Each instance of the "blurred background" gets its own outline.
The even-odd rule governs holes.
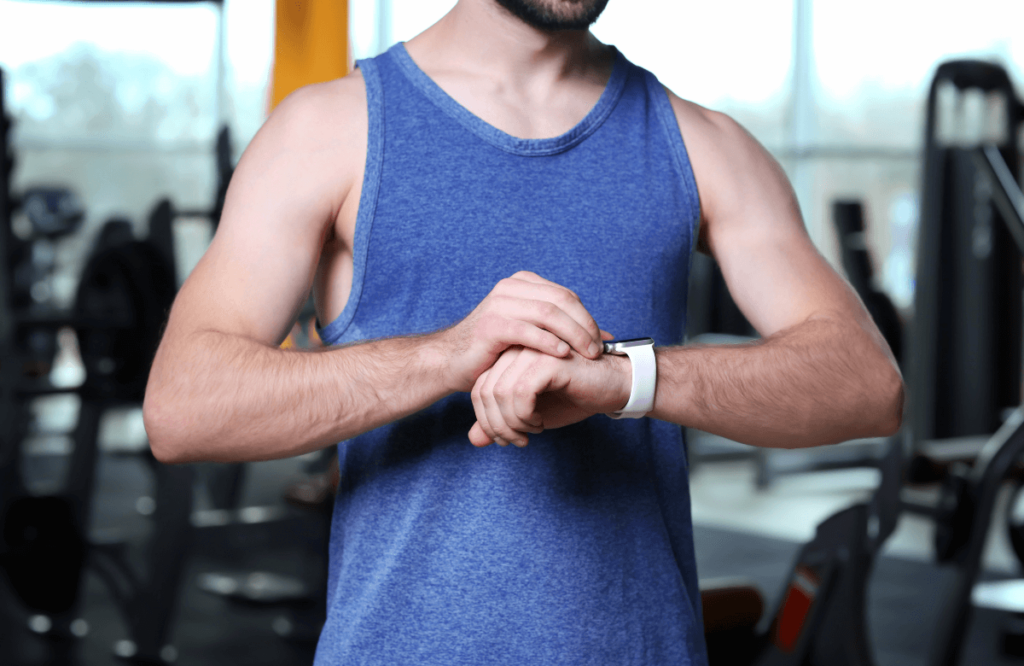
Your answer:
[[[0,495],[5,531],[0,556],[0,664],[84,663],[310,663],[322,613],[323,555],[333,470],[329,452],[254,465],[198,465],[170,472],[150,457],[139,406],[147,359],[174,291],[205,251],[214,231],[233,166],[278,100],[300,85],[344,75],[354,62],[415,36],[450,10],[455,0],[224,0],[220,2],[67,2],[0,0],[0,56],[7,153],[13,160],[4,194],[3,290]],[[740,577],[761,595],[756,628],[737,625],[749,606],[718,614],[705,604],[707,622],[756,641],[776,631],[817,525],[850,506],[869,506],[865,525],[820,545],[825,558],[862,552],[865,571],[851,576],[855,597],[811,593],[801,623],[815,618],[858,643],[879,664],[1024,663],[1024,593],[1016,586],[1024,545],[1014,408],[1020,403],[1021,327],[1019,196],[999,175],[1019,184],[1024,60],[1024,4],[1015,0],[975,0],[967,6],[910,0],[725,0],[708,4],[667,0],[613,0],[592,30],[684,98],[734,116],[778,159],[794,185],[810,235],[824,256],[855,285],[899,357],[911,388],[913,416],[899,437],[807,451],[758,451],[702,433],[689,433],[693,507],[700,575],[710,591]],[[732,302],[711,259],[694,263],[690,337],[741,343],[755,335]],[[287,345],[315,346],[307,308]],[[825,613],[827,598],[840,607],[865,608],[844,621]],[[41,539],[65,558],[36,557],[28,533]],[[71,497],[65,508],[18,500]],[[999,160],[984,162],[983,145],[995,146]],[[941,63],[965,62],[936,79]],[[801,637],[796,652],[815,648]]]

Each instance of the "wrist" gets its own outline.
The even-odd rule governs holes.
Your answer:
[[[462,378],[457,376],[452,361],[453,356],[447,338],[450,329],[445,329],[420,337],[421,343],[417,350],[421,365],[426,375],[436,380],[445,394],[449,394],[464,390],[460,382]]]
[[[609,408],[604,413],[614,413],[622,410],[630,399],[632,388],[632,361],[626,356],[607,354],[603,357],[610,360],[614,369],[614,379],[609,385],[613,387],[613,393]]]

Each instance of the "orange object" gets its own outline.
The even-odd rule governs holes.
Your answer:
[[[276,0],[275,31],[275,51],[272,78],[270,111],[290,93],[303,86],[342,77],[350,71],[348,27],[348,0]]]
[[[311,347],[322,347],[323,343],[316,329],[316,320],[314,316],[307,321],[307,332]]]

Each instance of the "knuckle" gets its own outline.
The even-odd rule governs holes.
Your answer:
[[[560,338],[554,334],[544,331],[535,331],[532,337],[532,346],[541,350],[547,350],[549,349],[556,350],[560,342]]]
[[[538,306],[540,314],[545,317],[551,317],[558,313],[560,309],[554,304],[549,301],[540,301]]]
[[[500,309],[504,297],[497,295],[487,297],[481,304],[480,309],[480,319],[482,320],[494,316],[494,311]]]
[[[486,337],[492,337],[500,331],[500,317],[492,312],[486,312],[481,317],[478,326],[478,331],[481,336]]]

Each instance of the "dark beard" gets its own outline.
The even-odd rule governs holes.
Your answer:
[[[608,0],[576,0],[565,4],[570,4],[574,6],[583,6],[582,13],[568,17],[560,15],[545,6],[545,0],[495,0],[503,7],[511,13],[532,27],[545,31],[580,30],[586,29],[595,22],[607,5]],[[551,2],[560,3],[564,0],[547,0]]]

